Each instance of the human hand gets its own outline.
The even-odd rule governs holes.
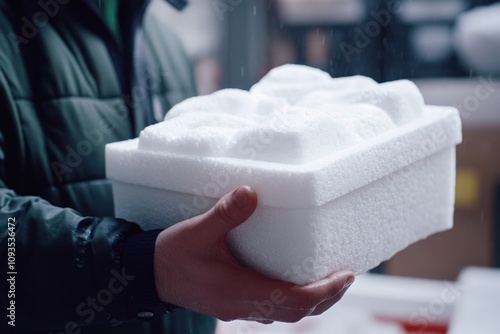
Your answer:
[[[191,309],[226,321],[240,319],[254,320],[268,324],[273,321],[296,322],[306,316],[321,314],[339,301],[354,279],[354,275],[347,271],[338,272],[316,282],[303,286],[299,286],[279,280],[271,279],[241,265],[232,255],[225,241],[228,232],[241,224],[251,216],[257,205],[257,195],[249,186],[243,186],[221,198],[215,206],[205,213],[177,224],[162,231],[155,242],[154,264],[156,289],[161,300],[182,307]]]

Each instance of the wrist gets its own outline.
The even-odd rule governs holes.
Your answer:
[[[132,315],[142,319],[146,319],[169,312],[173,308],[160,300],[156,287],[154,265],[155,249],[156,239],[162,230],[153,230],[139,233],[126,239],[124,245],[123,261],[122,262],[127,274],[134,278],[130,281],[128,306]]]

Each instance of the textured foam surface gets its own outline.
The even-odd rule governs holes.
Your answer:
[[[253,186],[259,196],[259,204],[254,216],[229,234],[229,241],[233,251],[241,261],[267,275],[301,284],[321,278],[335,270],[348,269],[359,274],[375,266],[411,243],[434,233],[451,227],[453,213],[455,162],[455,145],[461,141],[460,120],[456,109],[445,107],[426,107],[419,91],[411,82],[401,81],[379,84],[368,78],[356,77],[333,79],[326,73],[303,66],[289,65],[273,70],[249,91],[225,90],[206,96],[189,99],[172,108],[162,123],[146,128],[137,139],[108,145],[106,149],[106,172],[113,182],[116,215],[139,223],[146,228],[156,228],[175,223],[205,211],[226,193],[243,184]]]

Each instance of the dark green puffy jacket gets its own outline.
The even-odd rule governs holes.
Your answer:
[[[1,332],[86,333],[213,333],[215,325],[214,319],[186,310],[179,310],[148,322],[135,320],[127,307],[130,294],[121,291],[128,284],[127,277],[119,279],[124,241],[143,232],[136,224],[113,218],[112,188],[104,173],[104,147],[106,143],[128,139],[136,136],[143,127],[161,119],[173,104],[195,94],[191,69],[178,41],[154,13],[147,11],[149,0],[122,0],[120,15],[123,43],[119,46],[91,0],[0,0],[0,256]],[[15,300],[15,327],[6,325],[8,319],[10,300]],[[15,247],[15,260],[9,268],[8,254]],[[9,237],[9,232],[15,232],[15,246]],[[15,285],[11,279],[10,271],[15,271]],[[102,304],[92,305],[96,298]]]

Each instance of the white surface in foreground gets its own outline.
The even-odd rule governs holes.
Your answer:
[[[379,334],[405,333],[397,323],[406,322],[423,331],[430,325],[449,326],[448,334],[500,334],[500,269],[489,268],[469,267],[462,271],[457,282],[368,274],[359,276],[340,302],[320,316],[306,318],[295,324],[276,323],[269,325],[263,325],[253,322],[240,321],[228,322],[219,322],[217,334],[284,334],[291,333],[314,334]],[[394,320],[390,323],[380,321],[380,317]]]
[[[464,292],[457,302],[452,318],[450,326],[449,334],[468,334],[472,333],[489,334],[496,334],[500,333],[500,269],[470,267],[463,271],[460,275],[458,281],[463,288]]]
[[[306,318],[295,324],[276,323],[269,325],[263,325],[252,322],[241,321],[229,322],[219,322],[217,334],[265,334],[269,333],[278,334],[296,333],[311,334],[379,334],[406,333],[398,323],[407,322],[423,330],[429,325],[446,325],[450,318],[455,302],[463,292],[458,286],[451,282],[370,274],[365,274],[356,278],[355,282],[346,293],[341,301],[320,316]],[[392,319],[392,322],[382,321],[377,318]],[[434,311],[439,302],[439,313]]]

